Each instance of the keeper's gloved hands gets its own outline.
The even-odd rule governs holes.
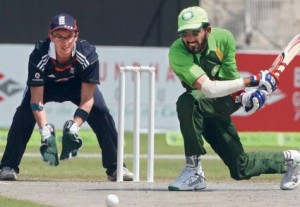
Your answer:
[[[261,72],[257,75],[250,76],[251,80],[250,86],[259,86],[259,89],[263,89],[265,90],[270,94],[276,90],[279,83],[279,78],[275,75],[271,73],[267,70],[263,70],[265,71],[259,71]]]
[[[69,159],[73,157],[76,157],[79,149],[81,148],[82,144],[82,140],[79,138],[78,133],[80,128],[78,126],[73,120],[68,120],[65,124],[63,129],[62,146],[62,151],[60,156],[60,160],[64,160]]]
[[[241,103],[247,113],[251,114],[255,112],[261,108],[264,104],[268,97],[268,93],[266,90],[254,89],[247,92],[241,94],[239,99],[238,102]]]
[[[48,164],[52,166],[56,166],[59,165],[58,155],[56,142],[55,137],[55,128],[53,124],[46,124],[44,127],[39,129],[39,131],[41,135],[41,141],[40,152],[42,156],[42,160]]]

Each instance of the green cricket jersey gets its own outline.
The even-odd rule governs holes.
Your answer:
[[[203,155],[206,153],[203,138],[207,141],[215,152],[219,155],[230,171],[230,176],[234,179],[238,180],[247,179],[262,174],[285,173],[284,157],[282,152],[256,152],[246,153],[244,150],[235,126],[230,115],[240,108],[240,104],[234,102],[230,95],[216,98],[208,98],[199,90],[195,90],[193,84],[201,75],[205,74],[213,80],[226,80],[239,78],[235,59],[236,51],[235,41],[232,34],[226,30],[217,28],[213,28],[208,38],[208,48],[201,54],[191,54],[180,39],[176,40],[171,47],[169,53],[170,64],[174,72],[181,80],[183,85],[187,90],[180,95],[176,103],[176,108],[177,114],[180,124],[180,128],[184,141],[184,146],[185,156]]]
[[[208,48],[201,54],[193,54],[188,51],[183,42],[181,38],[177,39],[172,45],[169,51],[169,58],[170,64],[174,72],[179,78],[180,80],[193,89],[194,89],[193,83],[204,73],[213,80],[225,80],[236,79],[240,77],[240,76],[237,70],[235,55],[236,55],[236,47],[235,40],[231,32],[227,30],[219,28],[212,28],[211,34],[208,37]]]

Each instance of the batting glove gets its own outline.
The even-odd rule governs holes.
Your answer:
[[[41,141],[40,152],[42,156],[42,160],[46,163],[52,166],[58,166],[59,164],[57,148],[55,137],[55,129],[53,124],[46,124],[44,127],[39,130],[42,138]]]
[[[279,78],[275,75],[271,73],[267,70],[263,70],[265,71],[259,71],[261,72],[257,75],[254,75],[250,76],[250,78],[251,80],[249,85],[250,87],[259,86],[259,89],[261,89],[265,90],[270,94],[276,90],[279,83]]]
[[[268,92],[265,90],[254,89],[252,90],[251,90],[242,94],[241,95],[241,103],[244,107],[245,111],[250,114],[254,113],[255,112],[261,108],[264,104],[268,97]]]
[[[279,78],[275,75],[271,73],[267,70],[263,71],[260,71],[259,76],[260,76],[259,87],[262,88],[268,92],[268,94],[270,94],[276,90],[279,83]]]
[[[78,152],[82,146],[82,141],[79,137],[78,134],[79,128],[76,123],[72,120],[69,120],[65,123],[63,131],[62,144],[62,151],[60,156],[60,160],[64,160],[72,158],[77,156]]]

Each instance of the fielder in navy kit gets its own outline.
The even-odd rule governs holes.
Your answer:
[[[81,125],[86,121],[95,133],[102,151],[103,165],[106,170],[108,180],[115,181],[116,177],[117,149],[117,133],[114,121],[110,114],[103,97],[97,86],[99,83],[99,60],[94,46],[90,45],[87,41],[79,39],[79,35],[76,20],[71,16],[67,14],[58,14],[50,21],[49,37],[38,42],[35,47],[29,58],[27,86],[21,105],[17,109],[11,126],[8,135],[7,144],[1,162],[0,180],[16,180],[19,172],[19,165],[27,145],[36,123],[39,128],[42,143],[40,149],[43,161],[50,165],[55,166],[59,165],[59,160],[65,160],[76,156],[78,151],[82,145],[82,141],[77,134]],[[46,102],[61,102],[70,101],[78,106],[72,119],[66,121],[63,129],[62,146],[62,151],[59,159],[57,150],[54,125],[47,122],[46,114],[44,108]],[[124,180],[132,180],[132,173],[124,166],[123,172]]]

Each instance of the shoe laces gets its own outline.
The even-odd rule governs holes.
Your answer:
[[[189,175],[191,175],[191,172],[194,171],[193,175],[198,176],[199,176],[204,179],[205,179],[203,175],[202,176],[202,172],[199,172],[194,168],[187,167],[183,169],[180,176],[179,175],[178,180],[182,180],[180,179],[187,177]]]
[[[13,169],[13,168],[6,166],[1,169],[4,171],[6,170],[7,171],[12,171]]]
[[[295,165],[297,166],[289,166],[286,174],[289,179],[290,177],[290,180],[292,180],[297,183],[300,178],[300,165]]]

